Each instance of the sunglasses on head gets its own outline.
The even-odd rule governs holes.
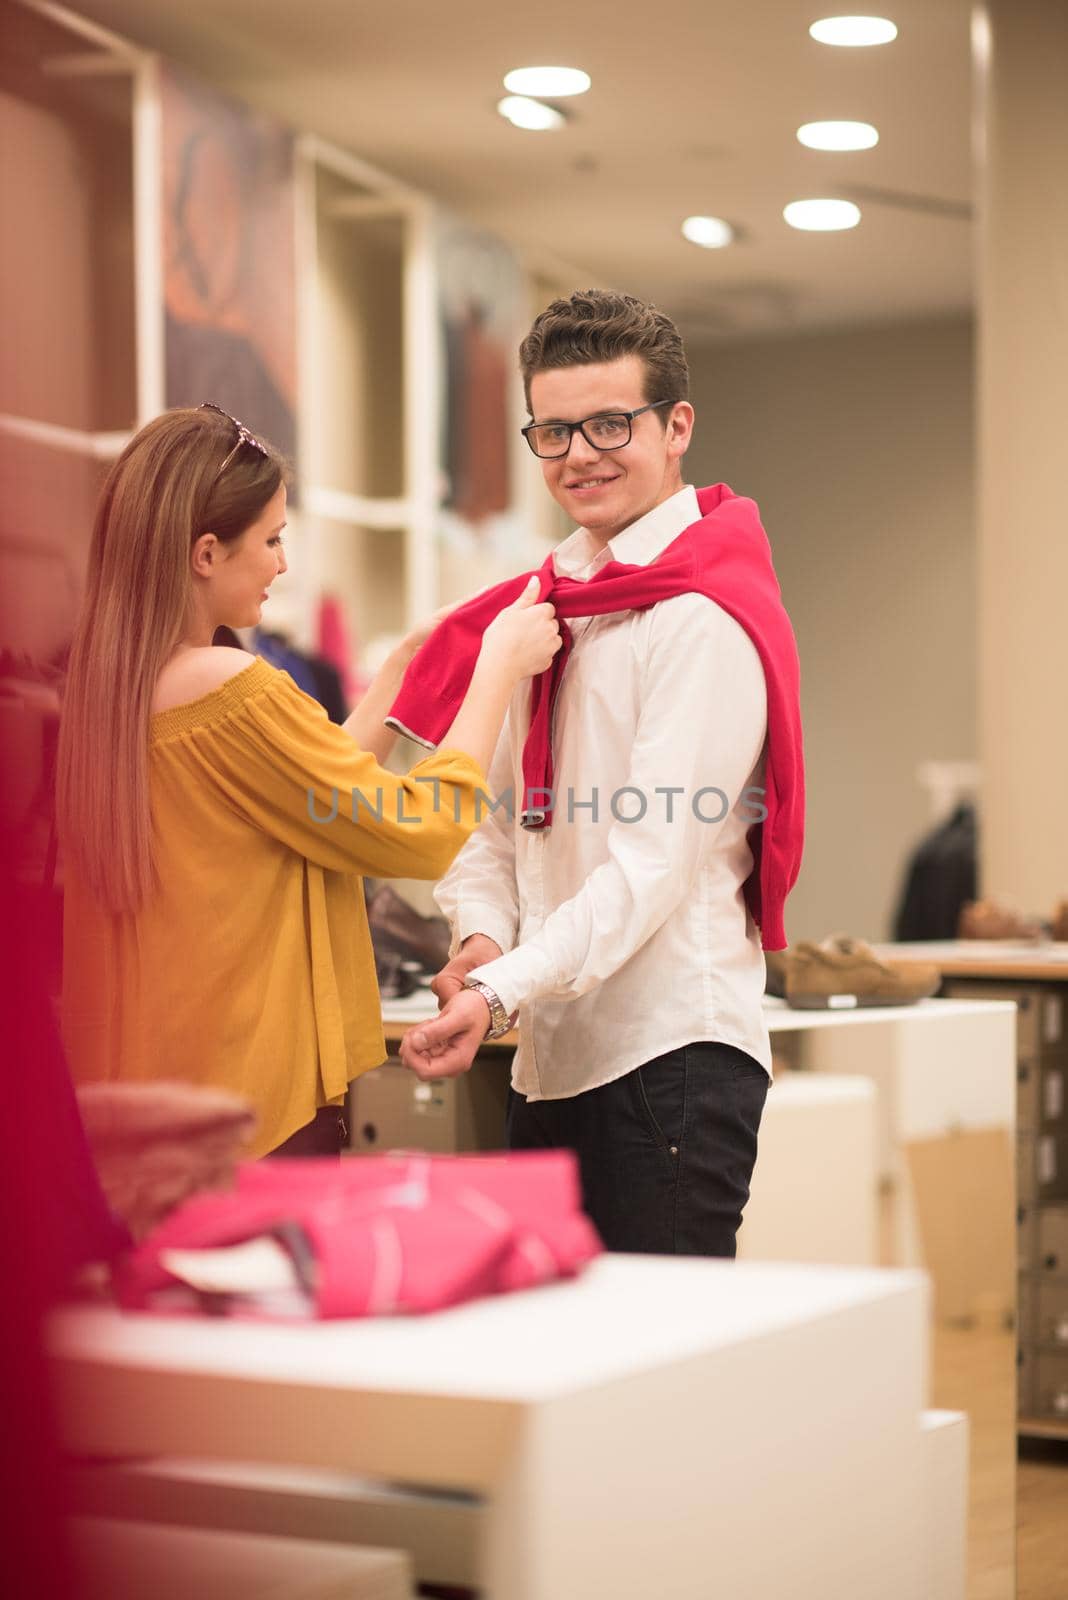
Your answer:
[[[198,409],[208,409],[221,416],[233,425],[237,433],[237,438],[233,447],[224,459],[215,476],[217,481],[234,457],[242,445],[248,445],[267,457],[269,453],[267,447],[239,421],[213,402],[203,402]]]

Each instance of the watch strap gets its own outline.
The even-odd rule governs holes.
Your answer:
[[[515,1022],[515,1015],[509,1015],[495,991],[488,985],[478,980],[466,979],[464,983],[465,988],[479,993],[486,1002],[490,1013],[490,1027],[485,1036],[490,1041],[500,1038],[511,1030]]]

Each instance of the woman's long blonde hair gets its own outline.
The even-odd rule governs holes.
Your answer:
[[[224,544],[237,540],[259,515],[285,479],[285,464],[274,449],[245,444],[227,460],[237,441],[233,421],[211,408],[172,410],[143,427],[126,447],[105,481],[93,528],[85,597],[72,646],[59,743],[57,778],[57,822],[66,864],[103,906],[114,912],[137,912],[154,889],[148,770],[148,741],[152,700],[158,676],[189,625],[192,598],[191,549],[197,538],[209,530]]]

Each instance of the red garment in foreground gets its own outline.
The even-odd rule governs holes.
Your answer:
[[[541,600],[551,601],[561,621],[563,645],[550,668],[533,681],[530,726],[523,754],[523,826],[538,828],[551,826],[553,774],[551,732],[553,708],[572,645],[565,618],[643,609],[680,593],[706,594],[743,626],[759,653],[766,681],[768,726],[765,771],[765,820],[749,832],[755,867],[745,886],[747,903],[768,951],[786,947],[783,907],[800,869],[804,827],[804,780],[798,656],[794,634],[782,598],[756,503],[719,484],[697,491],[702,515],[647,566],[610,562],[586,582],[556,576],[551,555],[539,570]],[[484,630],[501,609],[516,599],[532,574],[527,573],[492,588],[463,605],[442,622],[411,663],[386,723],[433,748],[440,743],[467,692]]]
[[[279,1240],[291,1253],[312,1304],[306,1314],[328,1319],[433,1311],[477,1297],[532,1286],[575,1274],[603,1249],[592,1223],[582,1212],[576,1161],[571,1151],[552,1151],[467,1157],[392,1155],[338,1161],[314,1159],[249,1163],[240,1168],[236,1190],[193,1198],[154,1231],[115,1273],[119,1303],[130,1309],[176,1309],[171,1294],[179,1283],[161,1261],[161,1251],[217,1250],[266,1236]]]

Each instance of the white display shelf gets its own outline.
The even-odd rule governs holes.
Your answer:
[[[738,1259],[872,1266],[878,1263],[877,1188],[875,1165],[876,1093],[874,1084],[860,1077],[786,1071],[777,1077],[769,1092],[760,1125],[758,1157],[738,1239]]]
[[[1007,1001],[948,999],[923,1001],[913,1006],[832,1011],[793,1011],[781,1001],[765,1001],[768,1025],[773,1039],[796,1035],[796,1065],[811,1073],[861,1077],[873,1083],[876,1095],[875,1168],[877,1182],[891,1199],[889,1248],[895,1264],[919,1265],[925,1262],[907,1146],[954,1138],[963,1133],[995,1132],[1003,1139],[1007,1172],[1011,1167],[1015,1139],[1016,1083],[1015,1006]],[[1012,1266],[990,1260],[990,1291],[1011,1300]],[[1012,1207],[1011,1177],[1007,1179],[1006,1214]],[[959,1227],[967,1231],[970,1220],[960,1217]]]
[[[298,140],[298,316],[301,378],[300,451],[304,492],[304,604],[310,608],[321,591],[339,594],[352,618],[361,648],[378,635],[399,633],[437,606],[437,577],[434,520],[437,490],[438,394],[438,335],[429,237],[430,201],[344,150],[307,134]]]
[[[1015,1007],[1007,1001],[931,1000],[907,1007],[857,1009],[846,1011],[793,1011],[782,1002],[766,1001],[766,1015],[771,1035],[794,1033],[805,1036],[800,1044],[800,1066],[818,1072],[859,1075],[875,1081],[878,1099],[877,1166],[881,1178],[898,1181],[902,1178],[902,1146],[906,1141],[937,1137],[965,1129],[1003,1128],[1011,1137],[1015,1122]]]
[[[874,1089],[874,1144],[873,1187],[891,1195],[890,1258],[896,1265],[917,1266],[924,1263],[907,1153],[909,1143],[953,1138],[963,1132],[999,1131],[1010,1151],[1014,1145],[1016,1092],[1015,1007],[1011,1002],[983,1000],[929,1000],[906,1006],[824,1011],[796,1010],[770,996],[764,1002],[767,1025],[775,1047],[795,1037],[791,1056],[806,1078],[825,1075],[838,1082],[850,1078],[868,1081]],[[392,1038],[437,1014],[433,997],[422,991],[403,1000],[384,1003],[385,1034]],[[812,1238],[812,1257],[822,1259],[839,1251],[838,1229],[833,1240]],[[497,1047],[503,1058],[516,1041],[511,1035]],[[859,1218],[858,1238],[867,1231],[868,1221]],[[779,1089],[790,1081],[784,1073],[776,1082]],[[486,1045],[486,1060],[495,1047]],[[1000,1275],[1009,1282],[1012,1270]]]
[[[828,1595],[863,1594],[866,1600],[918,1600],[923,1593],[922,1412],[927,1385],[925,1284],[919,1274],[616,1256],[601,1258],[577,1281],[486,1301],[429,1317],[282,1327],[76,1309],[54,1320],[51,1342],[67,1447],[86,1456],[160,1455],[301,1463],[413,1484],[473,1491],[487,1497],[477,1552],[482,1587],[489,1600],[644,1600],[658,1592],[683,1600],[728,1593],[732,1600],[825,1600]]]
[[[906,1006],[855,1006],[821,1010],[795,1009],[776,997],[767,996],[763,1001],[765,1017],[770,1032],[794,1032],[857,1025],[893,1025],[908,1028],[918,1019],[980,1016],[999,1009],[1011,1014],[1015,1008],[1008,1002],[984,1002],[964,1000],[922,1000]]]

